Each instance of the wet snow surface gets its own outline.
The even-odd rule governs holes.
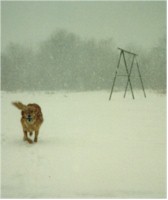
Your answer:
[[[157,94],[147,91],[147,97],[145,100],[142,91],[135,93],[136,100],[131,100],[131,95],[129,92],[125,100],[122,93],[114,93],[110,102],[108,100],[109,92],[103,91],[99,92],[81,92],[77,93],[63,92],[36,92],[12,93],[2,92],[2,117],[1,115],[2,131],[1,137],[2,145],[2,198],[164,198],[166,195],[166,96]],[[44,117],[44,122],[40,130],[39,141],[37,144],[29,144],[23,141],[23,135],[20,120],[20,111],[11,105],[11,102],[18,100],[26,104],[31,103],[37,103],[41,106]]]

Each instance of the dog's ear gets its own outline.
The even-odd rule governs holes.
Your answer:
[[[36,114],[37,116],[41,116],[41,109],[38,107],[36,107]]]
[[[27,106],[25,105],[20,102],[12,102],[13,105],[19,109],[23,111],[25,110]]]
[[[36,107],[36,116],[38,119],[42,119],[42,115],[41,108],[40,107]]]

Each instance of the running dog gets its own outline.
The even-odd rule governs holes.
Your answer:
[[[28,136],[28,131],[31,137],[34,131],[35,133],[34,142],[37,142],[38,140],[38,136],[40,127],[43,121],[43,117],[40,106],[34,103],[32,104],[25,105],[20,102],[13,102],[12,104],[20,110],[21,110],[21,115],[22,115],[21,119],[21,123],[23,128],[24,136],[24,140],[28,142],[29,143],[33,143],[33,142]]]

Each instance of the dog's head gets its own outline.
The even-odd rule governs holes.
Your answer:
[[[36,119],[39,113],[39,109],[35,106],[31,105],[29,105],[25,106],[25,107],[22,111],[22,116],[26,119],[28,123],[33,123]]]

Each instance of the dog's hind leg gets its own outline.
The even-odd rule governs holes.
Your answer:
[[[32,143],[32,141],[29,137],[28,139],[27,132],[28,131],[24,131],[24,140],[27,141],[29,142],[27,143]]]

